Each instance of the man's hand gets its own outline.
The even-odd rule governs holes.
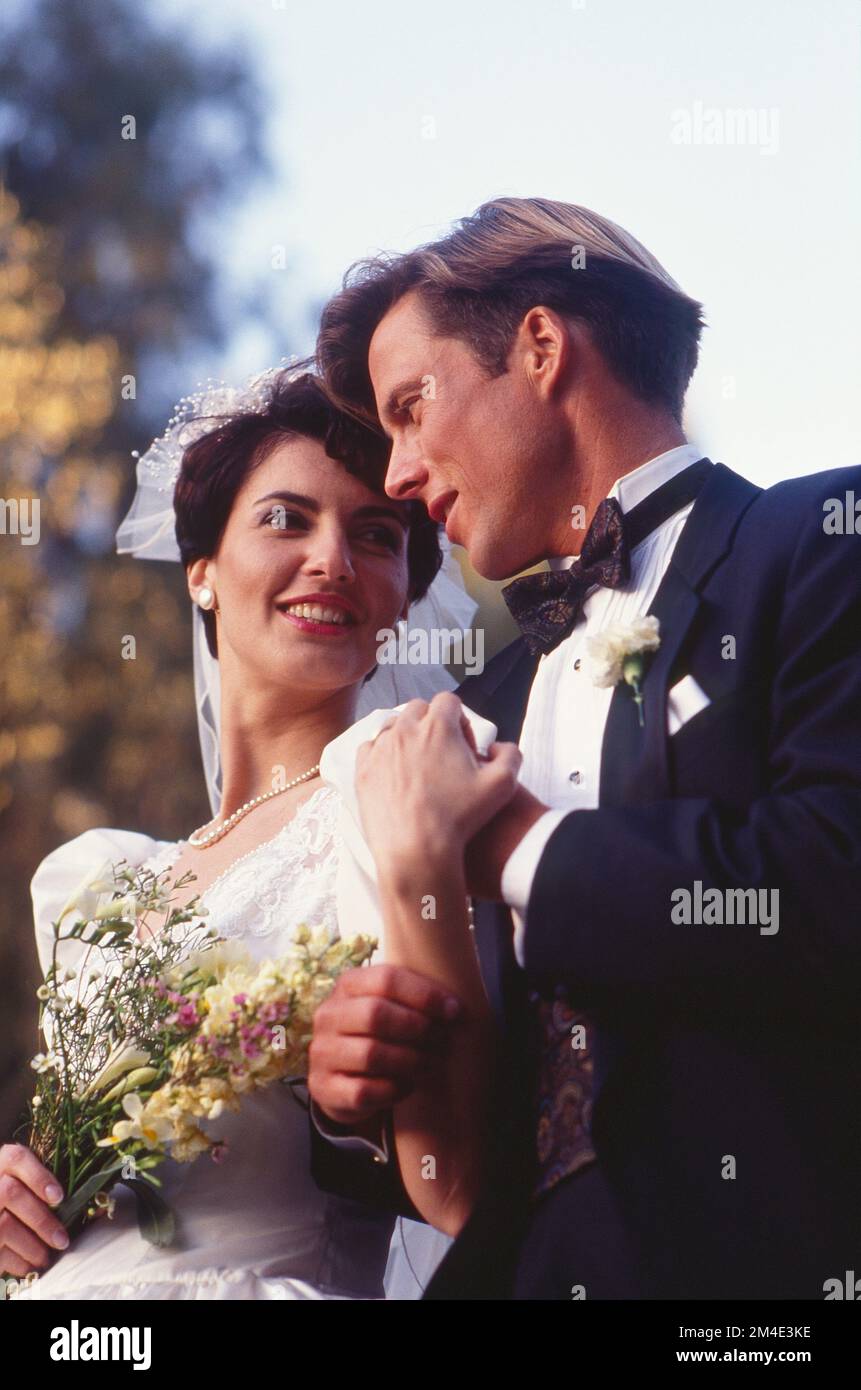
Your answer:
[[[522,757],[516,744],[495,743],[484,758],[477,757],[474,738],[459,699],[451,692],[439,692],[429,703],[414,699],[380,731],[373,741],[359,747],[356,763],[356,790],[364,833],[380,874],[403,873],[460,858],[467,841],[508,802],[515,792]]]
[[[382,964],[348,971],[339,978],[331,995],[315,1012],[309,1056],[309,1090],[316,1103],[333,1121],[356,1130],[412,1092],[429,1057],[443,1044],[446,1029],[462,1012],[461,1002],[447,990],[409,968]]]
[[[474,897],[494,901],[502,901],[501,884],[502,871],[509,857],[531,827],[549,808],[532,795],[522,784],[518,784],[514,797],[468,842],[465,860],[468,891]]]

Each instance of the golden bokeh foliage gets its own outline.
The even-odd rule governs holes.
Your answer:
[[[117,343],[109,336],[82,343],[65,337],[53,340],[53,325],[63,305],[64,294],[55,277],[59,239],[36,223],[22,220],[17,200],[0,183],[0,445],[10,449],[9,459],[14,474],[16,463],[26,471],[35,451],[42,455],[63,454],[73,441],[100,429],[112,413],[118,358]]]
[[[191,688],[189,622],[179,567],[141,564],[115,557],[108,547],[132,465],[103,443],[104,429],[120,405],[121,362],[117,343],[108,335],[84,341],[54,331],[64,296],[57,279],[58,239],[22,214],[16,199],[0,185],[0,838],[0,1002],[5,1038],[0,1075],[0,1140],[20,1116],[21,1083],[36,1043],[36,965],[28,889],[34,866],[56,845],[95,825],[115,824],[172,837],[206,816]],[[32,515],[37,507],[39,523],[28,538],[19,518]]]

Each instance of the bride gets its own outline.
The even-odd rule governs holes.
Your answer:
[[[167,431],[138,463],[139,492],[118,537],[121,550],[153,558],[176,558],[173,527],[195,612],[195,676],[203,755],[215,819],[177,843],[158,842],[138,832],[91,830],[47,856],[32,881],[38,947],[43,970],[51,957],[52,927],[77,884],[107,861],[196,876],[186,894],[199,894],[219,935],[240,939],[256,959],[283,954],[301,923],[339,934],[335,887],[339,856],[338,792],[319,780],[323,749],[367,710],[398,704],[407,692],[428,697],[452,683],[443,670],[409,668],[409,691],[376,658],[378,633],[405,618],[412,603],[440,627],[467,626],[475,607],[443,566],[438,530],[417,503],[392,501],[382,492],[387,443],[337,411],[314,376],[280,368],[257,379],[241,394],[209,393],[184,402]],[[427,1276],[448,1242],[429,1228],[410,1223],[406,1252],[384,1288],[393,1218],[317,1189],[311,1177],[309,1115],[286,1086],[245,1097],[242,1110],[213,1122],[209,1131],[228,1144],[226,1162],[163,1163],[163,1193],[178,1218],[178,1239],[168,1250],[152,1247],[138,1233],[134,1198],[119,1185],[114,1218],[92,1221],[61,1257],[67,1238],[51,1209],[61,1199],[51,1174],[20,1144],[0,1148],[0,1274],[38,1276],[18,1297],[45,1299],[265,1299],[419,1297],[422,1281],[403,1274],[421,1263]],[[423,975],[424,1012],[418,1012],[416,1053],[440,1079],[439,1033],[429,1019],[459,1005],[478,1054],[487,1028],[478,968],[471,950],[459,949],[439,986]],[[395,1135],[396,1146],[434,1143],[434,1112],[421,1104],[420,1085],[409,1101],[418,1123]],[[423,970],[428,949],[405,933],[398,939],[397,966]],[[415,899],[447,889],[428,872],[409,891]],[[443,1123],[436,1149],[454,1142]],[[463,922],[450,929],[468,943]]]

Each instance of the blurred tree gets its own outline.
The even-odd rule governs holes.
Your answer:
[[[191,338],[219,338],[223,325],[217,307],[217,271],[203,245],[203,232],[229,196],[265,167],[260,138],[264,106],[245,56],[197,50],[188,38],[155,27],[150,13],[132,0],[43,0],[0,24],[0,160],[8,187],[18,196],[27,215],[63,232],[60,273],[64,296],[56,331],[113,334],[124,360],[141,368],[161,354],[188,352]],[[128,412],[120,411],[110,429],[123,430]]]
[[[201,50],[186,36],[167,32],[133,0],[41,0],[0,19],[0,674],[0,1085],[0,1143],[9,1136],[27,1093],[27,1062],[36,1042],[33,994],[37,976],[27,884],[38,861],[60,842],[93,825],[120,825],[172,839],[209,815],[199,765],[191,676],[188,602],[179,566],[139,564],[113,557],[113,533],[134,486],[130,452],[162,429],[165,405],[189,389],[189,363],[201,346],[223,340],[227,307],[220,304],[218,273],[202,231],[265,165],[260,140],[262,102],[246,57]],[[39,500],[39,544],[25,544],[10,522],[28,499]],[[127,636],[135,637],[135,659],[122,657]]]

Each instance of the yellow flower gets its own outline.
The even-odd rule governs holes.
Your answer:
[[[122,1106],[129,1119],[116,1122],[112,1133],[108,1138],[98,1141],[98,1147],[105,1147],[134,1139],[142,1140],[149,1149],[160,1147],[170,1141],[173,1131],[173,1126],[170,1120],[151,1113],[137,1092],[123,1096]]]

